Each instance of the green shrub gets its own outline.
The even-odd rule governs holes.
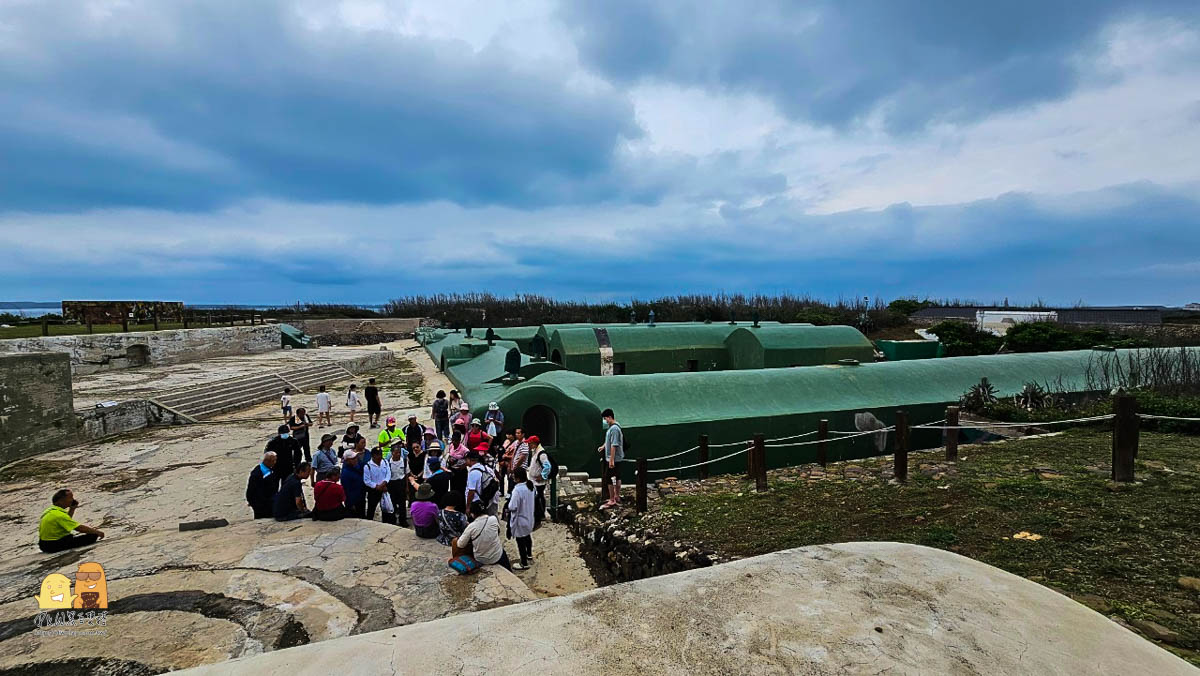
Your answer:
[[[943,343],[947,356],[968,356],[986,354],[994,354],[998,352],[1003,342],[1001,338],[979,329],[971,323],[955,320],[947,320],[934,325],[929,330]]]

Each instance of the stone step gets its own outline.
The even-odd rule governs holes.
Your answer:
[[[586,483],[589,486],[593,488],[601,488],[603,485],[603,478],[589,478]]]
[[[328,362],[284,371],[279,374],[267,373],[228,379],[166,393],[154,398],[162,404],[190,416],[198,418],[208,417],[264,403],[279,398],[284,387],[303,390],[310,389],[315,394],[318,385],[339,383],[352,379],[352,375],[336,363]]]
[[[589,475],[585,472],[570,472],[566,475],[568,480],[578,482],[585,482],[589,480]]]

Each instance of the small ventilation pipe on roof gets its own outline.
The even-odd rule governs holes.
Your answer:
[[[655,312],[651,309],[648,315],[648,326],[655,326]]]
[[[753,314],[753,328],[760,328],[760,313],[756,310]]]
[[[631,309],[630,314],[630,319],[629,321],[630,325],[636,325],[637,323],[636,314],[635,310]]]
[[[465,335],[469,338],[472,337],[472,327],[468,326],[467,328],[466,326],[466,331]]]
[[[736,313],[732,311],[731,310],[729,324],[732,325],[736,325]]]

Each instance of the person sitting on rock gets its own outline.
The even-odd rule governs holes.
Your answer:
[[[306,505],[303,487],[303,483],[309,476],[311,472],[311,463],[301,461],[296,467],[293,473],[284,480],[274,501],[274,516],[277,521],[287,521],[307,517],[311,514]]]
[[[79,504],[70,489],[62,489],[53,493],[51,506],[44,511],[40,519],[38,531],[39,539],[39,547],[43,552],[52,553],[64,551],[68,549],[90,545],[106,536],[103,531],[79,523],[72,518]],[[81,535],[75,535],[72,531],[77,531]]]
[[[422,483],[418,488],[411,506],[412,519],[415,532],[418,537],[429,539],[436,538],[440,533],[437,521],[439,509],[434,501],[435,496],[432,486],[427,483]]]
[[[470,507],[471,522],[452,545],[452,557],[455,558],[463,554],[469,554],[482,565],[499,565],[511,571],[511,563],[503,547],[498,517],[488,513],[488,509],[481,501],[473,501]]]
[[[469,522],[463,506],[463,496],[458,493],[450,492],[445,497],[446,502],[437,516],[437,522],[439,533],[436,539],[440,544],[453,547],[456,540],[463,533]]]
[[[273,452],[265,452],[261,461],[251,472],[248,479],[245,497],[248,505],[252,508],[255,519],[264,518],[269,518],[273,517],[274,499],[280,486],[280,476],[275,470],[277,463],[277,455]]]
[[[339,482],[341,473],[339,467],[335,466],[325,474],[324,478],[316,483],[314,489],[315,504],[312,516],[313,520],[328,521],[341,520],[347,516],[347,511],[345,505],[346,495],[342,486]]]

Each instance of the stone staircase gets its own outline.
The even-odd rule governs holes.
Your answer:
[[[354,378],[354,374],[336,361],[293,369],[277,373],[267,373],[216,381],[197,386],[167,392],[149,399],[154,404],[169,411],[195,419],[201,419],[275,400],[281,396],[283,388],[291,387],[293,395],[315,393],[321,384],[331,386]],[[335,398],[338,393],[330,391]]]

